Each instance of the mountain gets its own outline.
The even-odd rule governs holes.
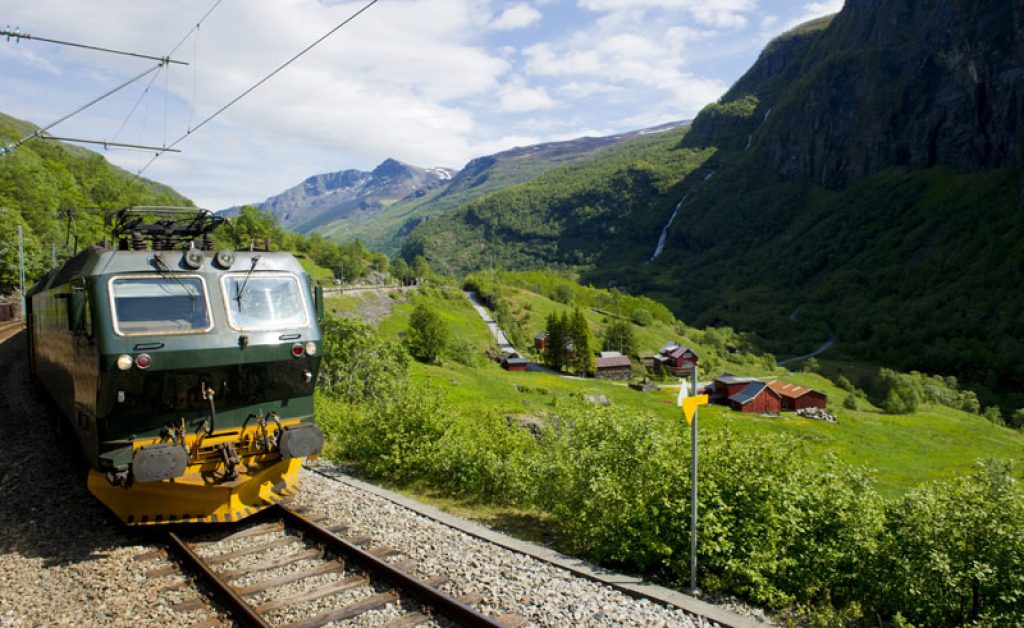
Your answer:
[[[596,159],[586,168],[563,167],[533,181],[500,191],[417,228],[408,239],[405,254],[423,253],[433,265],[460,271],[484,267],[496,259],[511,269],[560,264],[583,270],[585,280],[652,295],[698,324],[729,324],[758,332],[767,348],[792,355],[835,333],[839,355],[959,377],[1010,409],[1024,405],[1024,319],[1024,177],[1021,166],[1024,135],[1024,1],[980,0],[969,3],[938,3],[927,0],[848,0],[840,14],[803,25],[771,42],[748,72],[719,101],[705,108],[673,146],[656,145],[614,165]]]
[[[421,195],[410,196],[386,207],[369,220],[364,221],[342,218],[317,229],[330,239],[344,242],[359,239],[371,248],[393,255],[398,253],[409,233],[420,224],[491,192],[529,180],[558,167],[599,153],[613,146],[686,126],[687,121],[669,123],[646,129],[607,137],[587,137],[515,148],[472,160],[444,186],[439,186]]]
[[[280,220],[283,226],[294,231],[309,233],[337,221],[352,225],[358,225],[370,220],[390,205],[404,199],[415,199],[447,184],[455,174],[453,170],[438,167],[425,169],[405,164],[393,159],[386,159],[370,173],[353,169],[311,176],[301,183],[258,204],[259,209],[268,211]],[[236,207],[223,211],[230,216],[238,211]]]

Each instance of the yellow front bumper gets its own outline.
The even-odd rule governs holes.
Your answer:
[[[88,490],[128,525],[153,525],[177,523],[213,523],[238,521],[259,512],[293,493],[298,488],[302,459],[292,458],[246,468],[239,472],[236,479],[228,481],[211,481],[198,472],[193,471],[173,480],[145,483],[135,483],[129,487],[113,486],[102,472],[91,470],[88,479]]]

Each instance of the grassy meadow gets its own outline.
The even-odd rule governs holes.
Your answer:
[[[829,396],[829,411],[840,419],[836,425],[799,417],[791,411],[776,417],[737,413],[722,406],[707,406],[700,411],[701,430],[728,432],[754,440],[773,433],[801,443],[803,454],[812,459],[831,453],[847,464],[866,467],[883,497],[897,497],[923,482],[950,478],[970,472],[978,459],[993,458],[1017,462],[1018,475],[1024,466],[1024,434],[989,422],[980,416],[933,404],[922,405],[915,414],[899,415],[885,413],[860,397],[857,411],[844,408],[841,403],[849,394],[821,375],[768,368],[764,361],[740,354],[732,361],[719,357],[714,372],[701,372],[701,382],[725,371],[740,375],[768,376],[820,390]],[[384,336],[399,339],[407,327],[410,313],[418,303],[428,303],[443,317],[450,331],[450,349],[440,364],[412,363],[411,379],[443,391],[452,404],[466,410],[492,411],[543,424],[560,400],[583,396],[606,396],[614,406],[652,415],[682,430],[686,428],[674,403],[676,391],[673,380],[664,382],[661,393],[641,393],[616,382],[560,376],[542,372],[507,372],[484,354],[495,342],[464,294],[453,288],[429,288],[419,294],[394,298],[368,293],[328,297],[328,308],[341,315],[356,315],[370,303],[391,298],[392,313],[378,324]],[[567,310],[571,307],[525,289],[510,289],[505,295],[523,315],[529,336],[543,329],[546,315]],[[692,347],[700,356],[713,356],[713,349],[678,331],[657,319],[649,326],[633,325],[639,351],[652,353],[670,339]],[[613,315],[586,309],[587,318],[597,339]],[[858,365],[842,363],[843,372],[858,373]]]

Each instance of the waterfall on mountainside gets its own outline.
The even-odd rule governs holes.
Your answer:
[[[646,262],[648,263],[652,262],[661,255],[666,244],[668,232],[677,215],[679,210],[688,197],[687,193],[677,204],[667,223],[663,228],[661,232],[654,252],[650,259]]]

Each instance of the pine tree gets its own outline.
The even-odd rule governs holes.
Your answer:
[[[572,361],[573,368],[577,374],[582,375],[592,374],[596,367],[596,360],[594,354],[594,343],[591,330],[582,309],[577,306],[573,312],[571,318],[567,317],[571,336],[575,351]]]
[[[615,320],[606,328],[603,346],[605,351],[617,351],[625,355],[634,355],[637,351],[635,338],[632,325],[628,322],[624,320]]]
[[[546,366],[555,370],[561,370],[564,364],[564,345],[566,341],[562,320],[557,314],[553,313],[548,315],[546,322],[546,331],[547,337],[544,352],[544,362]]]

